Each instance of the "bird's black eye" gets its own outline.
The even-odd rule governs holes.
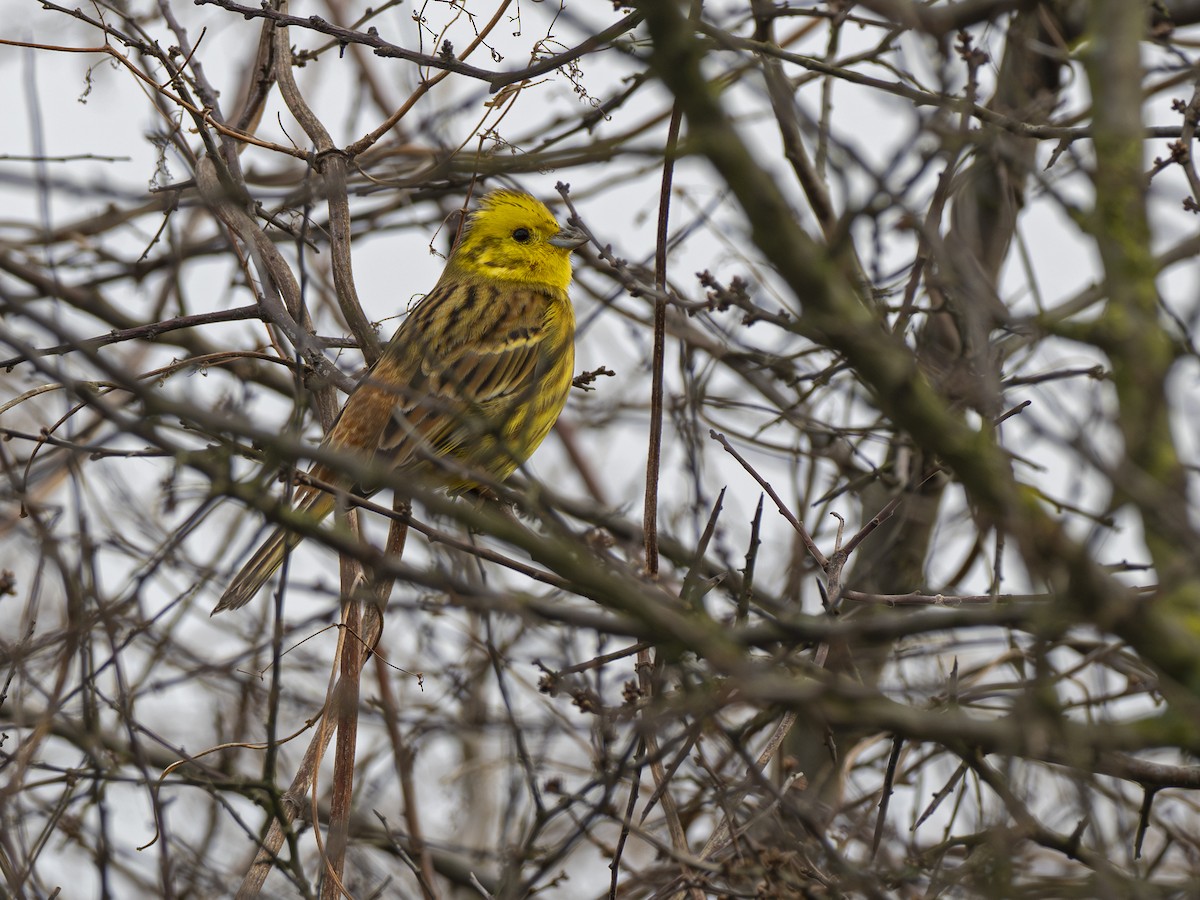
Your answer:
[[[523,244],[527,243],[531,240],[532,236],[531,232],[526,228],[516,228],[512,233],[512,237],[518,242]]]

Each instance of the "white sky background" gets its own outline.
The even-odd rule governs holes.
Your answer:
[[[55,228],[144,194],[149,185],[187,177],[186,166],[168,158],[169,178],[156,175],[156,155],[144,135],[161,125],[132,75],[98,55],[71,55],[0,48],[0,121],[9,125],[0,135],[0,240],[22,240],[26,222]],[[599,409],[626,403],[632,407],[589,455],[616,508],[640,518],[645,460],[645,418],[631,401],[648,396],[649,335],[604,310],[577,288],[577,314],[582,325],[576,370],[608,366],[618,372],[590,394],[574,393],[565,416],[585,422]],[[1004,426],[1045,469],[1018,473],[1051,495],[1099,513],[1107,503],[1101,480],[1066,453],[1047,453],[1045,445],[1087,434],[1101,453],[1116,436],[1097,425],[1106,407],[1106,387],[1072,382],[1056,388],[1037,387],[1034,408]],[[555,181],[565,179],[590,228],[620,256],[642,264],[652,255],[660,167],[646,156],[585,169],[520,176],[520,186],[551,200]],[[435,281],[443,262],[428,249],[446,242],[424,206],[412,217],[416,225],[363,236],[355,242],[355,275],[368,314],[389,335],[399,314]],[[1032,185],[1019,230],[1042,299],[1052,307],[1096,280],[1098,265],[1074,225]],[[171,472],[162,461],[102,463],[110,478],[93,483],[98,496],[85,504],[97,531],[151,547],[194,510],[205,486],[186,472],[179,481],[180,510],[131,534],[127,512]],[[427,673],[425,692],[398,677],[405,705],[452,703],[450,670],[464,646],[462,618],[452,614],[388,630],[392,661]],[[840,83],[834,88],[837,136],[874,167],[885,166],[912,136],[913,118],[907,105]],[[172,3],[193,41],[208,28],[197,55],[230,110],[244,61],[251,57],[259,25],[217,8]],[[719,205],[711,227],[688,237],[671,259],[671,278],[689,300],[703,297],[692,273],[708,267],[723,280],[748,272],[741,254],[749,245],[735,207]],[[212,743],[212,718],[230,699],[206,680],[204,692],[172,682],[139,710],[169,740],[194,750]],[[453,741],[431,735],[422,746],[420,784],[432,834],[490,833],[458,808]],[[340,146],[375,126],[366,105],[353,106],[336,55],[296,72],[303,92]],[[566,77],[555,73],[527,92],[500,127],[519,154],[556,123],[587,111]],[[478,84],[451,77],[406,120],[415,133],[426,126],[451,145],[474,134],[487,98]],[[740,562],[759,491],[724,453],[706,451],[705,508],[723,484],[729,486],[718,544]],[[95,46],[97,33],[33,2],[0,1],[0,37],[72,46]],[[688,506],[695,498],[678,433],[668,418],[664,438],[663,527],[693,540],[709,511]],[[226,576],[217,574],[188,615],[197,656],[218,663],[244,650],[259,613],[211,622],[205,617]],[[225,509],[207,520],[184,547],[194,563],[228,573],[253,538],[253,516],[235,523]],[[760,158],[779,168],[782,184],[791,185],[759,84],[753,81],[728,93]],[[252,303],[223,258],[190,270],[186,293],[194,312]],[[513,69],[526,63],[530,36],[545,33],[554,3],[521,3],[521,38],[501,26],[495,39],[505,61],[494,65],[481,47],[470,62]],[[1156,242],[1161,250],[1195,229],[1193,219],[1179,209],[1180,186],[1170,172],[1155,181]],[[706,165],[686,159],[675,172],[679,221],[719,198]],[[629,60],[613,51],[584,59],[582,81],[593,95],[606,100],[633,70]],[[224,372],[175,376],[163,389],[211,405],[222,394],[238,400],[239,389]],[[1194,463],[1198,452],[1196,366],[1180,369],[1178,438]],[[1021,366],[1023,374],[1104,362],[1074,344],[1044,342]],[[1120,528],[1100,537],[1102,562],[1146,560],[1137,521],[1119,513]],[[531,471],[560,491],[583,495],[558,442],[552,437],[534,459]],[[1186,318],[1196,317],[1196,263],[1177,266],[1163,278],[1164,301]],[[768,504],[760,565],[769,584],[786,559],[792,534]],[[113,156],[128,159],[47,163],[40,172],[79,186],[45,195],[31,187],[35,166],[1,157],[33,154]],[[292,557],[296,584],[337,581],[333,554],[307,544]],[[594,132],[598,140],[667,105],[662,91],[647,91]],[[185,569],[157,577],[141,596],[148,609],[160,609],[190,587]],[[133,845],[146,842],[150,825],[144,790],[131,787],[121,804]],[[1019,313],[1033,310],[1027,274],[1014,250],[1001,289]],[[386,39],[415,48],[418,31],[405,4],[374,23]],[[399,104],[414,86],[411,64],[377,59],[373,69]],[[334,641],[331,632],[297,652],[311,690]],[[1086,204],[1086,186],[1065,157],[1047,175],[1058,191]],[[211,338],[249,347],[262,341],[262,326],[244,322],[207,329]],[[28,579],[32,545],[12,538],[0,547],[0,565]],[[328,595],[291,591],[288,617],[328,616]],[[158,223],[152,214],[124,233],[116,250],[127,257],[139,255]],[[286,423],[290,409],[265,391],[250,407],[261,423]],[[890,272],[911,253],[911,236],[888,236],[878,268]],[[260,136],[282,142],[303,132],[284,115],[285,131],[273,124],[281,102],[274,95]],[[126,551],[113,551],[101,579],[115,592],[131,572]],[[114,290],[110,299],[147,310],[160,284],[150,278],[140,291]],[[743,450],[778,485],[789,485],[788,461]],[[575,4],[568,11],[592,24],[616,20],[609,3]],[[584,747],[555,746],[564,773],[587,774]],[[362,778],[396,808],[386,760]],[[917,72],[929,50],[912,38],[892,60]],[[606,877],[601,859],[579,860],[576,882],[556,896],[568,897],[591,876]],[[44,380],[24,367],[8,375],[3,400]],[[948,575],[966,548],[952,533],[939,540]],[[267,170],[296,163],[250,149],[242,164]],[[877,36],[847,28],[841,49],[847,55],[872,45]],[[184,815],[186,792],[176,790],[170,820],[177,833],[196,825]],[[803,498],[796,506],[828,548],[834,522],[815,521]],[[136,364],[147,371],[183,352],[164,345]],[[564,45],[574,45],[582,35],[567,16],[553,30]],[[818,110],[819,81],[799,95],[809,116]],[[848,498],[834,506],[855,530],[861,513]],[[1029,589],[1012,560],[1004,590]],[[129,660],[134,680],[151,676],[152,661]],[[666,365],[672,388],[679,389],[677,355],[673,345]],[[456,50],[470,42],[469,29],[461,22],[450,35]],[[537,681],[529,659],[518,659],[514,676]],[[660,146],[665,123],[640,140],[648,149]],[[445,3],[425,5],[430,22],[445,20]],[[719,412],[752,430],[760,417]],[[103,332],[94,322],[78,321],[80,338]],[[0,627],[17,627],[7,616],[16,604],[0,604]],[[867,193],[872,187],[859,171],[849,191]],[[608,293],[608,284],[587,271],[579,279]],[[311,48],[314,37],[293,30],[292,43]],[[230,831],[230,853],[244,852],[244,838]],[[428,558],[419,540],[409,539],[414,561]],[[310,712],[297,702],[286,730]],[[805,608],[815,612],[816,592],[805,585]],[[976,590],[986,590],[989,573],[975,572]],[[644,302],[621,297],[617,304],[644,310]],[[1167,150],[1149,142],[1146,162]],[[726,389],[734,399],[745,389],[731,379]],[[1027,396],[1018,389],[1005,398],[1011,406]],[[824,48],[814,43],[793,49],[819,54]],[[1153,110],[1165,122],[1176,121],[1169,109]],[[927,176],[916,192],[923,198],[933,184]],[[66,400],[52,400],[42,409],[66,409]],[[352,210],[374,206],[369,198],[353,201]],[[400,585],[406,603],[420,592]],[[524,708],[534,715],[539,701],[526,699]],[[133,861],[153,867],[149,852]],[[240,812],[253,820],[256,810],[248,804]],[[68,749],[60,763],[79,762]],[[1076,518],[1079,537],[1090,525]],[[463,103],[461,116],[443,113]],[[321,333],[337,330],[326,318]]]

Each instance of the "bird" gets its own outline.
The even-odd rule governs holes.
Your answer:
[[[477,486],[468,473],[503,481],[533,453],[550,431],[564,406],[573,380],[575,318],[568,291],[572,275],[570,254],[587,240],[581,229],[560,225],[545,204],[527,193],[502,188],[486,194],[470,215],[437,283],[410,311],[376,361],[353,388],[321,445],[331,451],[344,451],[435,482],[457,494]],[[273,531],[235,575],[211,615],[245,606],[282,564],[286,552],[300,542],[301,535],[282,527]],[[291,506],[319,523],[335,508],[335,495],[308,482],[319,482],[359,490],[327,463],[317,462],[295,493]]]

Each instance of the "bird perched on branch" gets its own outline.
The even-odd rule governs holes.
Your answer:
[[[565,403],[573,378],[575,320],[567,290],[571,277],[570,253],[586,239],[578,229],[560,226],[546,205],[526,194],[502,189],[484,196],[479,209],[473,212],[436,285],[413,309],[386,346],[382,355],[352,391],[322,444],[326,449],[361,453],[366,460],[387,461],[393,470],[426,471],[454,491],[474,486],[467,473],[473,470],[490,479],[503,480],[528,458],[550,431]],[[212,613],[244,606],[281,565],[286,551],[302,537],[281,527],[273,532],[238,572]],[[307,482],[297,488],[293,506],[318,523],[334,509],[336,496]],[[310,480],[350,487],[346,479],[325,463],[315,463],[309,471]],[[439,458],[455,463],[439,470]]]

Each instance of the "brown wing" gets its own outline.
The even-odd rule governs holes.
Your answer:
[[[504,450],[498,437],[516,410],[536,392],[537,373],[545,369],[548,306],[566,302],[565,296],[525,288],[446,284],[437,286],[413,311],[391,339],[384,354],[349,397],[326,441],[329,446],[375,451],[389,458],[393,468],[410,464],[414,458],[451,455],[503,478],[520,461]]]
[[[391,454],[398,464],[416,451],[435,456],[450,455],[464,458],[471,456],[468,446],[473,441],[486,441],[500,430],[510,409],[519,404],[532,388],[540,347],[533,342],[521,345],[465,351],[449,370],[430,376],[425,382],[426,392],[414,406],[403,409],[399,407],[385,429],[380,445],[380,451]]]

